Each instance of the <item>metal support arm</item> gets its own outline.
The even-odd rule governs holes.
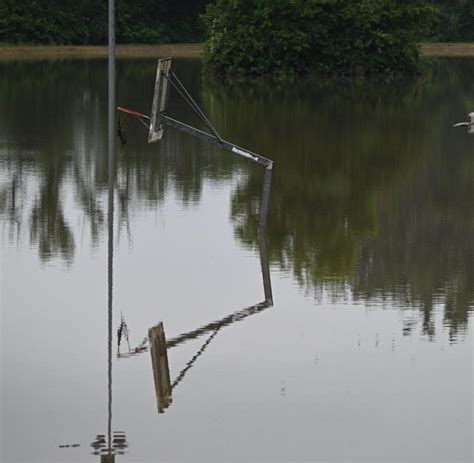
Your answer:
[[[201,139],[202,140],[220,147],[232,153],[245,158],[250,159],[267,168],[267,169],[271,169],[273,165],[273,161],[257,154],[249,151],[222,139],[220,141],[216,136],[200,130],[162,114],[160,117],[160,123],[168,126]]]

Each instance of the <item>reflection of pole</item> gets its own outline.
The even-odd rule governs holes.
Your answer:
[[[115,460],[115,456],[111,454],[112,444],[112,352],[113,298],[113,226],[114,204],[114,165],[115,143],[115,109],[116,105],[115,98],[116,91],[115,84],[116,79],[115,72],[115,0],[109,0],[108,4],[109,10],[108,23],[109,27],[108,42],[108,415],[107,438],[108,455],[104,455],[100,460],[108,463]]]
[[[263,283],[264,288],[265,300],[268,305],[271,306],[273,305],[273,299],[271,281],[269,266],[267,255],[265,237],[262,237],[259,241],[259,249],[261,262]]]
[[[264,184],[260,210],[258,234],[260,257],[263,282],[265,297],[265,301],[232,314],[219,320],[212,322],[197,329],[180,335],[167,341],[165,335],[162,322],[149,329],[148,338],[150,350],[158,409],[158,413],[162,413],[172,402],[172,390],[178,385],[222,328],[272,306],[273,302],[270,272],[266,249],[265,235],[272,174],[272,165],[271,160],[265,171]],[[200,349],[186,365],[171,385],[167,350],[189,340],[198,338],[211,331],[213,332]]]
[[[269,203],[270,192],[272,177],[272,172],[273,162],[265,169],[264,184],[261,201],[259,223],[258,236],[259,240],[265,237],[266,225]]]
[[[229,315],[219,320],[214,321],[195,330],[180,335],[166,341],[166,348],[169,349],[189,340],[198,338],[207,333],[241,320],[251,315],[259,312],[273,305],[273,301],[271,279],[265,239],[266,225],[272,176],[272,163],[265,170],[264,184],[260,210],[258,235],[261,267],[265,298],[264,302],[255,305]]]
[[[240,321],[252,315],[260,312],[272,306],[266,301],[255,305],[233,313],[221,319],[209,323],[197,329],[188,332],[167,340],[166,345],[168,349],[175,347],[183,343],[193,339],[196,339],[207,333],[222,327],[227,326]]]
[[[91,445],[94,449],[93,455],[100,455],[100,463],[115,463],[115,455],[123,455],[128,446],[124,432],[112,432],[112,354],[113,326],[113,254],[114,248],[113,244],[114,220],[114,198],[115,176],[114,160],[115,156],[115,108],[116,104],[115,97],[116,90],[115,59],[115,0],[109,0],[109,21],[108,62],[108,217],[108,254],[107,258],[108,276],[107,286],[108,290],[108,303],[107,308],[108,318],[107,343],[108,355],[108,411],[107,436],[103,434],[97,435],[96,439]]]
[[[260,256],[264,290],[265,296],[265,300],[271,305],[273,304],[273,300],[270,274],[266,246],[266,227],[269,203],[272,175],[272,168],[273,164],[270,164],[265,170],[264,184],[261,203],[260,211],[258,235]]]
[[[264,310],[273,305],[273,301],[270,272],[266,249],[265,237],[266,225],[272,176],[272,160],[266,166],[259,218],[258,234],[260,257],[265,301],[229,315],[219,320],[212,322],[197,329],[180,335],[167,341],[162,321],[148,330],[148,341],[151,358],[158,412],[163,413],[172,402],[172,390],[178,385],[222,328]],[[212,334],[179,374],[175,381],[171,384],[167,350],[189,340],[198,338],[211,331]],[[122,316],[122,321],[119,333],[126,325]],[[136,354],[144,351],[135,349]],[[119,347],[120,345],[120,333],[119,335]],[[111,226],[109,223],[109,231]]]

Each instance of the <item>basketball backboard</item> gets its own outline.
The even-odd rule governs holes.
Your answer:
[[[169,82],[168,78],[170,71],[172,62],[172,58],[167,58],[158,60],[152,108],[148,142],[151,143],[161,139],[163,136],[164,128],[160,120],[161,114],[167,109],[169,90]]]

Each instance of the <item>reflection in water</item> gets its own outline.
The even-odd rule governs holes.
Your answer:
[[[130,460],[202,460],[262,461],[325,460],[396,461],[470,460],[472,338],[463,334],[471,326],[474,288],[473,137],[449,126],[473,107],[473,61],[440,63],[432,78],[413,86],[390,89],[299,83],[287,89],[222,89],[200,84],[197,63],[182,62],[182,75],[223,136],[271,155],[276,162],[264,242],[259,231],[263,172],[171,132],[160,146],[148,146],[139,128],[127,127],[129,141],[110,168],[107,154],[104,63],[86,61],[0,65],[0,230],[5,259],[3,303],[2,414],[5,422],[0,460],[45,461],[128,459],[116,455],[134,449]],[[147,112],[152,93],[140,84],[153,76],[155,62],[120,62],[118,90],[126,105]],[[256,288],[251,250],[261,251],[265,301],[222,318],[225,308]],[[252,318],[272,304],[268,264],[282,272],[272,282],[283,310]],[[239,285],[214,264],[234,261],[237,269],[250,269]],[[129,324],[144,327],[129,349],[126,321],[119,319],[122,308]],[[107,250],[109,271],[107,314],[101,282]],[[120,369],[109,362],[115,344],[133,358],[119,361]],[[195,221],[193,211],[203,197],[206,201],[196,215],[207,220]],[[182,292],[183,271],[193,279]],[[136,240],[136,249],[127,252],[127,238]],[[30,345],[40,345],[46,335],[50,341],[32,353]],[[88,337],[71,335],[71,326]],[[152,374],[159,387],[154,398]],[[155,412],[167,409],[167,420]],[[162,331],[151,326],[162,320]],[[216,285],[206,294],[208,283]]]
[[[474,305],[474,238],[472,137],[451,127],[453,121],[461,120],[472,108],[474,60],[438,62],[431,77],[399,88],[313,83],[281,88],[220,88],[200,82],[200,62],[176,61],[177,72],[224,136],[268,154],[277,162],[267,233],[269,263],[291,274],[300,286],[319,299],[326,295],[333,300],[350,299],[365,303],[418,309],[425,335],[434,337],[433,310],[441,306],[453,340],[467,329],[467,321]],[[43,263],[58,258],[72,265],[84,235],[95,249],[105,228],[107,179],[107,161],[103,154],[106,119],[100,105],[105,93],[103,86],[104,62],[51,63],[30,62],[1,64],[0,93],[4,105],[0,114],[0,126],[4,128],[0,137],[0,209],[3,239],[29,243],[37,249]],[[231,217],[237,237],[245,246],[258,249],[258,208],[262,172],[245,168],[236,160],[222,155],[170,130],[159,147],[143,142],[141,127],[127,126],[129,141],[115,162],[116,234],[119,239],[122,232],[132,240],[135,214],[158,209],[168,196],[175,196],[187,208],[199,203],[204,184],[236,181],[231,204]],[[141,82],[153,80],[155,61],[120,62],[118,91],[124,104],[147,113],[153,89],[142,88]],[[30,109],[31,122],[29,136],[24,135],[23,107]],[[174,112],[186,123],[187,109],[170,100]],[[61,101],[61,105],[45,117],[44,110],[53,101]]]
[[[108,227],[108,260],[108,278],[107,291],[108,295],[107,340],[107,374],[108,402],[107,435],[99,434],[91,444],[94,455],[99,455],[101,463],[114,463],[116,455],[124,455],[128,447],[128,443],[124,431],[112,431],[112,353],[113,331],[113,268],[114,258],[113,254],[114,248],[114,207],[115,185],[115,104],[116,79],[115,70],[116,66],[115,57],[115,39],[109,35],[108,85],[108,169],[107,173],[108,183],[107,195],[108,199],[107,219]],[[114,13],[112,7],[112,22],[114,22]]]
[[[223,328],[232,324],[243,320],[252,315],[259,313],[273,305],[273,300],[271,292],[271,282],[265,244],[260,246],[261,256],[262,274],[264,283],[265,301],[254,305],[233,313],[219,320],[214,321],[196,329],[179,335],[165,341],[163,325],[161,322],[157,325],[149,329],[149,342],[155,381],[155,387],[157,398],[159,414],[171,404],[171,391],[182,381],[188,370],[192,368],[196,361],[204,352],[208,346],[216,336]],[[210,333],[211,333],[197,352],[178,375],[171,385],[170,380],[169,367],[167,356],[167,350],[171,348],[176,347],[190,340],[196,339]]]
[[[91,447],[95,450],[91,453],[94,455],[97,455],[101,457],[101,462],[115,461],[115,455],[124,455],[127,451],[128,447],[128,443],[124,432],[114,431],[111,435],[111,444],[108,443],[109,435],[98,434],[95,439],[91,444]]]
[[[260,97],[248,89],[206,91],[208,100],[217,108],[228,129],[238,136],[249,132],[248,120],[265,120],[251,142],[260,147],[272,144],[274,127],[286,127],[286,133],[300,133],[299,137],[282,137],[274,152],[279,168],[276,172],[268,228],[270,261],[293,275],[300,285],[320,299],[326,294],[331,300],[354,300],[362,304],[420,309],[424,335],[434,337],[433,310],[444,306],[445,324],[450,329],[452,341],[467,328],[468,317],[474,306],[474,211],[472,200],[474,196],[472,139],[451,127],[452,114],[469,105],[469,97],[474,91],[472,80],[464,79],[464,72],[472,73],[474,60],[459,62],[457,73],[451,63],[438,66],[432,80],[402,88],[368,88],[362,85],[340,87],[336,85],[304,87],[294,92],[257,90],[264,95]],[[235,191],[232,203],[232,214],[237,236],[250,247],[258,240],[257,223],[252,205],[258,195],[259,178],[253,171]],[[264,119],[264,111],[276,99],[281,110],[271,118]],[[232,101],[235,111],[223,113]],[[426,118],[426,114],[436,115],[435,119]],[[244,120],[238,116],[244,113],[248,116]]]
[[[157,402],[158,413],[162,413],[172,402],[172,391],[184,378],[186,374],[194,365],[197,360],[203,353],[216,336],[223,328],[273,306],[273,300],[270,271],[266,248],[266,225],[271,185],[272,169],[265,170],[264,184],[259,211],[259,247],[262,276],[265,300],[259,303],[228,315],[218,320],[209,323],[200,327],[167,340],[162,321],[149,329],[147,337],[137,347],[130,349],[128,334],[128,327],[123,317],[117,331],[118,343],[118,357],[131,357],[147,351],[149,345],[150,349]],[[175,380],[171,383],[168,359],[168,350],[189,341],[203,336],[211,333],[197,352],[178,375]],[[120,348],[122,337],[127,341],[128,353],[121,353]]]
[[[169,366],[167,353],[166,340],[163,323],[160,323],[149,329],[148,335],[153,371],[155,388],[159,413],[163,413],[166,408],[172,403],[172,390],[173,386],[171,384]]]

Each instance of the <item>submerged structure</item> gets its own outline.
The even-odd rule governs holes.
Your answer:
[[[269,267],[265,242],[265,233],[272,174],[273,161],[223,139],[196,103],[172,69],[172,58],[158,60],[151,116],[127,108],[117,107],[118,111],[138,119],[148,130],[148,142],[152,143],[162,139],[167,126],[219,147],[237,156],[248,159],[264,167],[265,171],[264,183],[260,207],[258,228],[259,250],[265,299],[264,301],[236,312],[170,339],[166,339],[163,322],[160,322],[148,329],[148,334],[136,348],[130,348],[127,325],[123,316],[117,333],[118,343],[117,357],[132,357],[145,352],[150,352],[156,396],[158,413],[163,413],[172,403],[172,391],[182,380],[215,337],[223,328],[273,306],[273,300]],[[171,380],[168,358],[168,350],[190,340],[199,338],[204,335],[209,335],[199,350],[179,373],[174,381]],[[170,90],[172,88],[178,93],[209,130],[205,132],[170,117],[167,113]],[[120,349],[122,337],[127,341],[128,352],[122,353]],[[124,144],[122,131],[119,123],[119,136]]]
[[[468,116],[469,117],[469,121],[465,122],[457,123],[452,126],[454,127],[468,127],[469,131],[470,134],[474,134],[474,112],[470,112]]]
[[[129,115],[139,120],[149,129],[148,142],[151,143],[159,140],[163,138],[165,127],[167,126],[196,137],[206,142],[220,147],[238,156],[249,159],[263,166],[268,170],[271,170],[273,166],[273,161],[267,158],[243,148],[223,139],[199,107],[172,69],[172,57],[158,60],[151,117],[133,110],[121,107],[116,108],[118,111]],[[171,87],[178,93],[209,130],[210,134],[168,116],[167,113],[170,89]]]

